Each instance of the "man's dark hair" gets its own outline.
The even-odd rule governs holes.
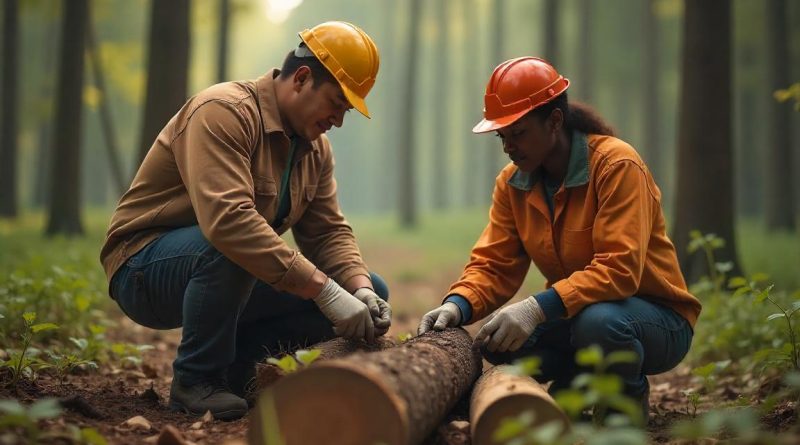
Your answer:
[[[310,69],[312,78],[312,87],[316,89],[325,82],[329,82],[337,84],[336,80],[333,76],[322,64],[316,57],[311,56],[303,57],[299,57],[295,54],[295,50],[291,50],[287,55],[283,63],[279,77],[281,79],[287,79],[292,75],[302,66],[306,66]],[[301,43],[300,48],[305,48],[305,44]]]

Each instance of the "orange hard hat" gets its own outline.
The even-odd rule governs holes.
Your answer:
[[[378,49],[374,42],[363,30],[347,22],[332,21],[323,23],[300,32],[299,35],[308,48],[334,77],[341,87],[345,96],[353,107],[369,119],[369,113],[365,102],[365,98],[375,82],[380,63]]]
[[[471,130],[475,133],[483,133],[493,131],[512,124],[531,110],[548,102],[567,90],[569,84],[569,80],[560,75],[547,61],[534,57],[520,57],[505,61],[496,67],[487,83],[484,100],[485,106],[483,112],[484,118]]]

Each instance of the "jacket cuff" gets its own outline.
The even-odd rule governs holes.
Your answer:
[[[464,324],[468,323],[472,316],[472,309],[471,305],[468,300],[464,297],[460,295],[456,294],[452,294],[445,298],[445,303],[450,302],[457,305],[461,313],[461,320],[460,324]]]
[[[566,308],[560,296],[554,288],[550,288],[533,296],[541,308],[547,320],[556,320],[562,318],[566,315]]]
[[[302,255],[297,253],[294,259],[281,279],[277,283],[271,284],[275,288],[288,293],[295,294],[299,291],[307,286],[310,280],[317,269],[315,265]]]

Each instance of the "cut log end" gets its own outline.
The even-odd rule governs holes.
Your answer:
[[[562,431],[566,431],[569,427],[569,419],[542,386],[530,377],[512,375],[505,372],[501,365],[486,371],[476,384],[472,396],[470,413],[471,435],[473,443],[480,444],[500,444],[492,439],[493,434],[498,430],[504,419],[514,418],[527,411],[532,412],[534,416],[532,426],[539,426],[555,420],[562,424]]]
[[[282,379],[280,385],[275,385],[265,390],[271,394],[261,398],[251,420],[251,433],[257,434],[252,443],[265,443],[260,427],[256,425],[269,407],[262,405],[271,399],[274,404],[278,427],[286,445],[323,444],[369,444],[382,443],[387,445],[406,444],[408,426],[403,424],[405,417],[405,404],[374,376],[367,371],[346,363],[337,362],[304,370],[303,375],[293,374]]]

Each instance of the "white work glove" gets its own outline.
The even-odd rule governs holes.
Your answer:
[[[439,307],[430,311],[424,315],[418,327],[418,336],[432,329],[438,331],[444,330],[448,327],[454,327],[460,325],[461,321],[461,312],[458,306],[452,302],[446,302]]]
[[[332,322],[335,334],[350,339],[365,339],[369,342],[374,341],[374,327],[369,308],[363,303],[341,287],[329,277],[319,295],[312,299],[318,306],[323,314]]]
[[[370,312],[375,329],[375,337],[384,335],[388,331],[391,324],[392,311],[390,305],[382,299],[371,289],[366,287],[357,289],[353,295],[367,306]]]
[[[488,351],[494,352],[517,351],[532,334],[537,325],[545,321],[545,315],[535,298],[531,296],[520,302],[512,304],[495,312],[492,317],[479,331],[475,339],[475,343],[487,346]]]

